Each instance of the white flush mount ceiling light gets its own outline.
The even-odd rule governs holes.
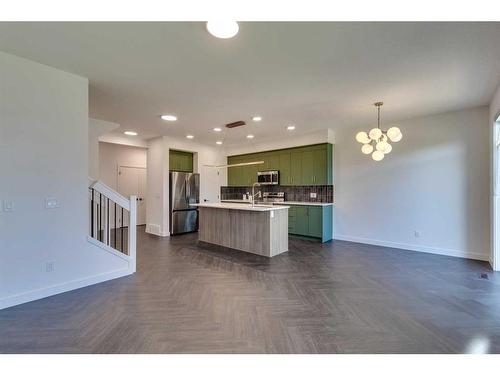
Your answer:
[[[221,141],[216,141],[217,146],[218,145],[222,145],[224,143]]]
[[[258,122],[262,121],[262,117],[260,116],[253,116],[252,119],[254,122]]]
[[[186,138],[191,139],[195,138],[194,137],[193,135],[186,135]]]
[[[169,114],[165,114],[160,116],[162,120],[172,122],[177,120],[177,117],[174,115]]]
[[[213,127],[213,131],[217,132],[221,132],[222,130],[222,129],[218,127],[215,127],[214,129]]]
[[[287,127],[286,125],[286,130],[293,131],[291,130],[295,130],[295,126],[293,125],[288,125]]]
[[[384,159],[385,155],[390,153],[392,150],[392,145],[388,142],[399,142],[402,138],[402,133],[398,127],[392,127],[385,131],[380,128],[380,108],[383,104],[383,102],[378,102],[374,104],[377,108],[378,113],[377,122],[377,127],[370,130],[368,133],[363,131],[356,134],[356,141],[363,144],[361,149],[362,153],[367,155],[371,154],[373,160],[380,161]]]
[[[239,30],[239,24],[235,21],[208,21],[206,24],[207,31],[214,36],[218,38],[224,39],[228,39],[233,37],[237,34]]]
[[[126,135],[133,136],[137,136],[138,134],[137,132],[131,131],[125,131],[124,134]]]
[[[254,135],[250,134],[249,133],[246,137],[249,139],[253,139],[254,137]]]

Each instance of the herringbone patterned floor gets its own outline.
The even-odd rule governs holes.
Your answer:
[[[160,239],[144,233],[142,228],[139,233],[138,270],[135,275],[70,292],[0,311],[0,352],[7,353],[449,353],[466,351],[471,339],[485,339],[491,352],[500,352],[500,274],[491,272],[488,263],[338,241],[323,244],[297,239],[290,240],[290,251],[272,259],[268,259],[235,251],[223,251],[197,247],[197,234]],[[487,272],[489,280],[480,277]]]

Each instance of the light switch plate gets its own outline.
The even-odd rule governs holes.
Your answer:
[[[59,206],[59,201],[55,198],[46,198],[45,201],[45,208],[48,209],[58,208]]]
[[[12,212],[14,209],[14,205],[13,201],[4,200],[3,203],[3,211],[6,212]]]
[[[317,197],[317,193],[313,192],[310,193],[310,198],[316,198]]]

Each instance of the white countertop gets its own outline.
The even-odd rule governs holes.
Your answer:
[[[295,205],[314,206],[330,206],[334,204],[332,203],[316,202],[302,202],[290,201],[286,201],[284,202],[266,203],[264,204],[281,205]],[[242,204],[248,204],[252,203],[247,200],[237,199],[233,199],[231,200],[221,200],[221,202],[228,202]]]
[[[255,211],[262,212],[273,211],[283,209],[288,209],[290,206],[282,205],[277,206],[257,204],[254,207],[250,204],[232,203],[228,203],[222,202],[220,203],[205,203],[191,204],[191,206],[203,207],[210,208],[216,208],[238,210]]]

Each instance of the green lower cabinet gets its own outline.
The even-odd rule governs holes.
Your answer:
[[[299,235],[306,236],[310,235],[309,234],[308,213],[308,207],[306,206],[297,206],[296,209],[296,229],[295,233]]]
[[[323,233],[322,207],[310,206],[308,209],[308,232],[310,236],[317,237],[322,237]]]
[[[333,207],[331,206],[290,206],[289,213],[289,234],[317,238],[324,242],[328,241],[332,239],[332,233]]]

